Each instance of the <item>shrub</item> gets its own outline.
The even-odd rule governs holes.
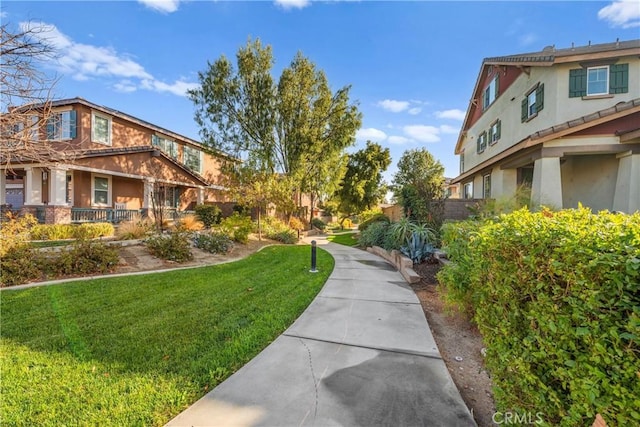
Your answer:
[[[193,240],[196,247],[214,254],[219,253],[223,254],[229,252],[233,247],[233,242],[227,235],[219,232],[203,232],[195,235]]]
[[[209,205],[201,204],[195,206],[195,213],[199,220],[203,223],[206,228],[211,228],[212,226],[220,223],[222,217],[222,213],[219,207],[214,205]]]
[[[51,261],[50,272],[57,275],[106,273],[112,270],[119,262],[119,256],[118,249],[107,245],[101,242],[86,240],[78,240],[68,249],[63,249],[60,253],[56,260]]]
[[[177,221],[176,228],[181,231],[197,231],[202,230],[205,226],[203,222],[199,220],[197,216],[193,214],[188,214],[183,216]]]
[[[248,241],[248,237],[253,227],[253,224],[250,217],[237,214],[239,213],[236,213],[222,220],[220,227],[222,231],[235,241],[241,243],[246,244]]]
[[[305,225],[303,221],[299,218],[295,217],[291,217],[289,221],[289,227],[293,230],[297,231],[301,231],[305,229]]]
[[[70,239],[74,238],[74,226],[70,224],[37,224],[31,230],[31,240],[57,240]]]
[[[639,403],[640,341],[640,213],[625,215],[604,212],[594,215],[586,208],[555,212],[545,210],[533,214],[523,209],[484,223],[474,232],[463,231],[458,235],[468,234],[467,248],[447,253],[454,263],[463,263],[467,276],[464,292],[458,291],[464,302],[471,302],[475,321],[483,335],[487,350],[486,364],[492,373],[498,409],[517,413],[540,412],[548,425],[590,425],[598,412],[609,425],[636,425],[640,423]],[[457,274],[440,273],[440,279],[448,291],[456,286],[452,280]],[[451,230],[444,233],[448,245]]]
[[[11,249],[2,256],[0,268],[0,286],[11,286],[23,284],[42,277],[41,258],[38,252],[32,249],[28,244],[24,242],[20,244],[14,244]]]
[[[180,263],[193,259],[193,255],[188,237],[185,233],[178,232],[174,232],[167,235],[158,234],[150,237],[145,241],[147,247],[151,254],[159,258]]]
[[[85,223],[74,227],[73,234],[72,238],[83,239],[92,239],[102,237],[109,237],[114,235],[115,230],[114,226],[110,223]]]
[[[391,222],[389,218],[385,215],[381,213],[379,213],[372,216],[368,219],[366,221],[362,221],[359,226],[358,229],[360,232],[364,231],[372,224],[378,222],[384,222],[388,224]]]
[[[314,227],[322,231],[326,228],[326,224],[319,218],[313,218],[311,224]]]
[[[282,231],[267,236],[271,239],[287,244],[295,244],[298,240],[297,233],[292,230],[288,230]]]
[[[388,237],[389,223],[382,221],[378,221],[372,223],[363,231],[359,234],[358,241],[359,245],[363,247],[371,247],[373,246],[388,247]]]
[[[30,230],[38,224],[36,218],[29,214],[21,217],[14,216],[11,212],[7,212],[5,219],[6,219],[0,226],[0,259],[15,248],[23,246],[30,239]]]
[[[434,248],[431,242],[427,236],[421,234],[417,231],[414,231],[409,238],[408,236],[405,243],[400,249],[401,253],[410,258],[414,264],[418,264],[427,258],[432,256],[434,252]]]
[[[360,224],[369,220],[375,216],[379,215],[383,215],[383,213],[382,209],[376,207],[376,208],[366,210],[358,214],[358,219]]]
[[[153,221],[148,218],[142,218],[138,215],[128,221],[122,222],[119,224],[116,230],[116,236],[121,240],[141,239],[153,229]]]

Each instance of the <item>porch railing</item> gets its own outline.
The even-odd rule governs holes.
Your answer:
[[[81,208],[71,208],[71,223],[96,222],[104,222],[117,223],[130,220],[135,216],[141,214],[140,210],[103,209]]]

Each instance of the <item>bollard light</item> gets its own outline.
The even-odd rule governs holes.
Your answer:
[[[316,241],[314,240],[312,241],[311,242],[311,267],[310,272],[313,273],[319,272],[318,271],[316,267],[316,252],[317,250],[316,245]]]

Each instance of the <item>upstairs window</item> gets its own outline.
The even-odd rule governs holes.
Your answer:
[[[482,132],[479,136],[477,142],[477,153],[481,153],[486,149],[487,143],[487,132]]]
[[[496,75],[485,89],[483,95],[483,110],[486,110],[495,100],[497,96],[498,88],[498,73]]]
[[[497,121],[493,123],[489,129],[488,136],[488,140],[490,145],[496,144],[498,140],[499,140],[501,135],[501,122],[502,121],[498,120]]]
[[[195,148],[188,146],[184,146],[183,156],[183,160],[184,165],[193,171],[198,173],[202,173],[202,152]]]
[[[569,71],[569,97],[578,97],[593,96],[611,94],[628,93],[628,73],[629,64],[614,64],[603,66],[585,68],[573,69]]]
[[[156,135],[152,135],[152,145],[156,146],[159,148],[165,153],[174,159],[177,159],[178,151],[176,142]]]
[[[76,111],[72,110],[57,112],[52,112],[47,121],[46,132],[47,140],[55,140],[59,141],[72,139],[76,138]]]
[[[31,115],[24,122],[18,123],[14,126],[14,136],[23,141],[27,141],[32,142],[40,140],[39,133],[39,117],[35,115]]]
[[[111,120],[109,117],[100,115],[92,112],[92,129],[91,136],[92,142],[95,142],[107,145],[111,145]]]
[[[603,67],[593,67],[587,69],[587,96],[608,94],[609,82],[608,83],[609,69],[608,65]]]
[[[521,105],[522,109],[521,114],[521,121],[525,122],[537,116],[539,112],[543,110],[544,106],[544,84],[538,84],[537,86],[530,90],[522,101]]]
[[[463,173],[465,169],[464,168],[464,150],[460,155],[460,163],[459,167],[460,173],[461,175]]]

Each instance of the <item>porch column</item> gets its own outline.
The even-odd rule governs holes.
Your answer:
[[[0,170],[0,205],[5,205],[6,203],[6,171],[4,170]]]
[[[205,191],[203,187],[199,187],[197,190],[197,204],[199,205],[204,203],[204,201]]]
[[[24,189],[25,195],[25,205],[42,205],[42,172],[40,168],[29,167],[25,167]]]
[[[50,178],[49,179],[50,184],[49,193],[49,204],[57,206],[67,206],[66,197],[66,175],[67,169],[61,168],[51,168],[49,174]]]
[[[152,201],[153,193],[153,188],[155,181],[154,179],[145,179],[143,183],[144,186],[143,191],[143,198],[142,209],[152,209],[153,205]]]
[[[544,205],[553,208],[561,209],[563,206],[562,185],[560,165],[560,157],[547,157],[535,160],[531,196],[531,200],[534,207],[538,207]]]
[[[640,210],[640,154],[634,154],[631,151],[617,155],[619,161],[617,178],[613,204],[613,210],[623,212],[630,214]]]

